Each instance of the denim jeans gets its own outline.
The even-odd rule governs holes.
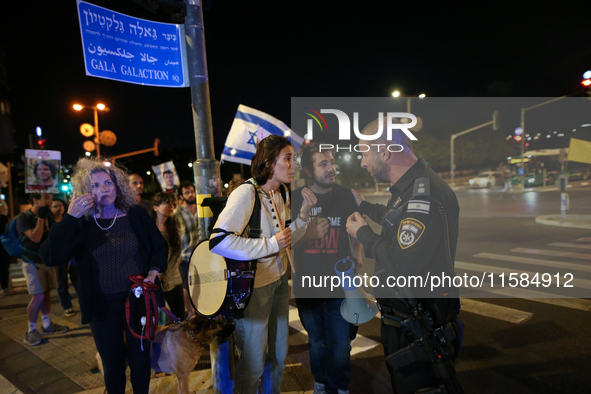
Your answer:
[[[341,317],[340,309],[343,299],[312,299],[298,298],[296,301],[301,322],[308,333],[309,339],[309,348],[311,371],[316,382],[324,384],[327,392],[335,392],[339,390],[348,390],[350,381],[351,368],[350,361],[350,331],[351,325]]]
[[[288,350],[288,336],[289,318],[288,295],[289,297],[287,273],[281,279],[268,285],[254,289],[247,307],[244,311],[244,318],[234,319],[236,346],[238,357],[235,367],[235,377],[234,392],[242,394],[257,393],[259,379],[263,377],[263,392],[279,394]]]

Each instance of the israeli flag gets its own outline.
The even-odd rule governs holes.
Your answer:
[[[297,151],[304,140],[290,129],[287,125],[275,118],[261,111],[240,104],[230,131],[226,140],[223,152],[222,151],[221,161],[230,161],[250,165],[252,158],[255,154],[258,141],[264,137],[270,135],[274,135],[285,136],[291,141],[293,148]]]

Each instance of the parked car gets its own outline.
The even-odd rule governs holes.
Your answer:
[[[476,177],[469,180],[469,183],[472,188],[489,188],[493,186],[499,185],[503,185],[503,172],[499,171],[486,171],[478,174]]]

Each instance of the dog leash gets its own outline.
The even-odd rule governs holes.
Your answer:
[[[126,315],[127,323],[131,333],[141,340],[146,339],[151,342],[155,336],[156,327],[155,314],[158,309],[158,305],[156,300],[155,291],[159,289],[159,286],[150,282],[144,282],[144,277],[140,275],[130,275],[129,278],[133,283],[130,290],[130,293],[126,301]],[[130,297],[134,296],[139,299],[142,294],[144,295],[144,299],[146,311],[146,316],[142,316],[141,320],[142,328],[142,333],[139,335],[135,332],[130,324],[131,312],[130,301]],[[143,351],[143,340],[141,344]]]

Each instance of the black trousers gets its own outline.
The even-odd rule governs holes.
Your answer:
[[[163,293],[167,302],[171,312],[176,316],[182,320],[184,320],[186,316],[185,308],[183,286],[179,284],[171,290]]]
[[[58,289],[57,291],[60,302],[64,310],[72,308],[71,296],[69,292],[68,273],[75,291],[77,291],[77,266],[73,265],[72,264],[69,268],[67,263],[58,266]]]
[[[146,340],[141,341],[130,332],[127,326],[125,318],[125,300],[109,302],[105,301],[96,301],[96,312],[90,325],[97,349],[101,357],[104,371],[105,386],[109,394],[124,394],[126,381],[126,361],[131,369],[131,381],[134,394],[148,394],[151,373],[150,356],[150,342]]]

